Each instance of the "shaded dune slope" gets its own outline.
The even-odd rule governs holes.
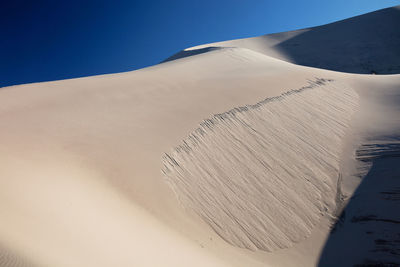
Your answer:
[[[176,54],[175,54],[168,58],[163,61],[162,63],[186,57],[197,55],[205,53],[216,50],[223,49],[223,47],[204,47],[206,48],[202,48],[190,50],[184,50]]]
[[[370,92],[371,95],[365,94],[360,102],[365,102],[360,104],[362,127],[354,154],[356,165],[351,174],[361,182],[352,195],[347,200],[347,204],[335,226],[329,236],[321,253],[318,266],[400,266],[400,158],[400,77],[398,76],[386,77],[387,84],[377,87],[372,81],[368,82],[375,90]]]
[[[282,60],[301,65],[343,72],[366,74],[376,73],[381,74],[400,74],[400,26],[400,6],[380,10],[329,24],[316,27],[243,39],[208,44],[186,49],[169,58],[169,60],[189,56],[203,52],[208,48],[225,47],[238,47],[247,48]]]
[[[341,215],[323,250],[320,261],[318,266],[400,266],[400,216],[398,212],[400,197],[400,140],[399,136],[388,137],[375,140],[365,140],[357,151],[357,159],[362,162],[360,176],[364,178]],[[337,257],[338,253],[343,257]],[[367,174],[363,173],[366,168]]]
[[[269,251],[289,247],[309,236],[313,228],[323,214],[331,212],[335,205],[336,183],[339,170],[339,155],[341,151],[341,143],[352,116],[357,108],[358,96],[352,89],[330,80],[319,79],[300,89],[293,90],[276,97],[267,99],[256,104],[233,109],[205,121],[173,151],[165,156],[163,172],[183,205],[193,210],[211,226],[223,239],[236,246],[253,250],[259,249]]]

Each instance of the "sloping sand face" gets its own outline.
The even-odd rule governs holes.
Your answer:
[[[256,104],[234,109],[206,120],[172,152],[164,157],[164,172],[168,181],[185,207],[192,209],[212,227],[223,239],[236,246],[253,250],[258,249],[268,251],[289,247],[308,236],[323,214],[331,211],[336,191],[336,182],[339,170],[339,157],[341,150],[341,144],[352,115],[358,107],[358,96],[352,89],[341,85],[337,87],[333,80],[317,79],[306,86],[260,102]]]
[[[370,264],[397,262],[399,223],[398,204],[399,172],[398,143],[388,143],[387,138],[400,136],[400,75],[354,75],[294,65],[272,57],[282,58],[276,49],[283,41],[300,41],[294,52],[304,46],[317,61],[317,53],[343,65],[354,59],[352,53],[340,50],[341,56],[326,52],[317,42],[309,46],[312,35],[305,30],[232,42],[217,50],[215,44],[185,53],[187,57],[134,72],[0,88],[0,266],[58,266],[62,267],[187,266],[348,266],[366,262]],[[359,175],[357,160],[368,160],[367,176]],[[339,217],[340,227],[331,232],[334,221],[343,208],[347,218]],[[391,61],[380,66],[384,69],[392,68],[397,57],[391,55]],[[317,79],[301,89],[305,82],[312,77],[326,77],[334,80]],[[379,29],[379,43],[384,44],[387,37]],[[251,106],[243,106],[266,98],[270,98]],[[183,144],[170,152],[188,134]],[[165,177],[160,170],[160,164],[164,164]],[[203,118],[211,118],[204,122],[195,130]]]

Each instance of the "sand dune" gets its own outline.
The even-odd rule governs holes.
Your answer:
[[[400,25],[400,6],[396,6],[341,21],[321,26],[293,31],[266,35],[258,37],[207,44],[189,48],[171,58],[185,57],[208,48],[229,47],[239,47],[251,49],[260,53],[290,62],[301,65],[345,72],[369,74],[373,73],[384,74],[400,74],[400,34],[396,25]]]
[[[363,75],[344,72],[370,73],[372,67],[379,73],[398,73],[398,7],[315,28],[191,48],[159,65],[132,72],[0,88],[0,265],[5,266],[340,266],[359,264],[399,264],[398,227],[398,177],[398,138],[400,131],[400,75]],[[354,30],[361,35],[342,42]],[[300,44],[291,50],[291,41]],[[310,58],[310,50],[317,54]]]

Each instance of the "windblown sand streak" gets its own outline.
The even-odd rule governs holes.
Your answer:
[[[256,104],[233,109],[204,121],[183,143],[163,158],[163,171],[169,183],[184,206],[193,210],[211,226],[223,239],[236,246],[253,250],[259,249],[269,251],[289,247],[307,237],[322,215],[330,209],[329,201],[333,199],[336,192],[336,181],[339,171],[339,158],[342,140],[351,118],[358,106],[358,96],[352,89],[327,79],[317,79],[306,86],[260,102]]]

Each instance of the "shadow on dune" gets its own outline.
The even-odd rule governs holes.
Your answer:
[[[385,138],[385,142],[374,142],[363,145],[357,150],[356,155],[359,161],[371,166],[368,172],[340,216],[329,236],[320,257],[319,266],[400,266],[400,135],[393,138]]]
[[[368,74],[400,74],[400,6],[388,8],[363,15],[306,30],[301,33],[279,43],[271,48],[279,51],[289,58],[291,62],[301,65],[344,72]],[[277,37],[284,36],[280,33],[262,37],[267,39]]]
[[[188,50],[183,50],[175,54],[161,62],[162,63],[169,62],[167,61],[172,61],[178,59],[192,56],[205,53],[216,50],[222,49],[225,47],[215,47],[212,46],[203,48],[198,49]]]

